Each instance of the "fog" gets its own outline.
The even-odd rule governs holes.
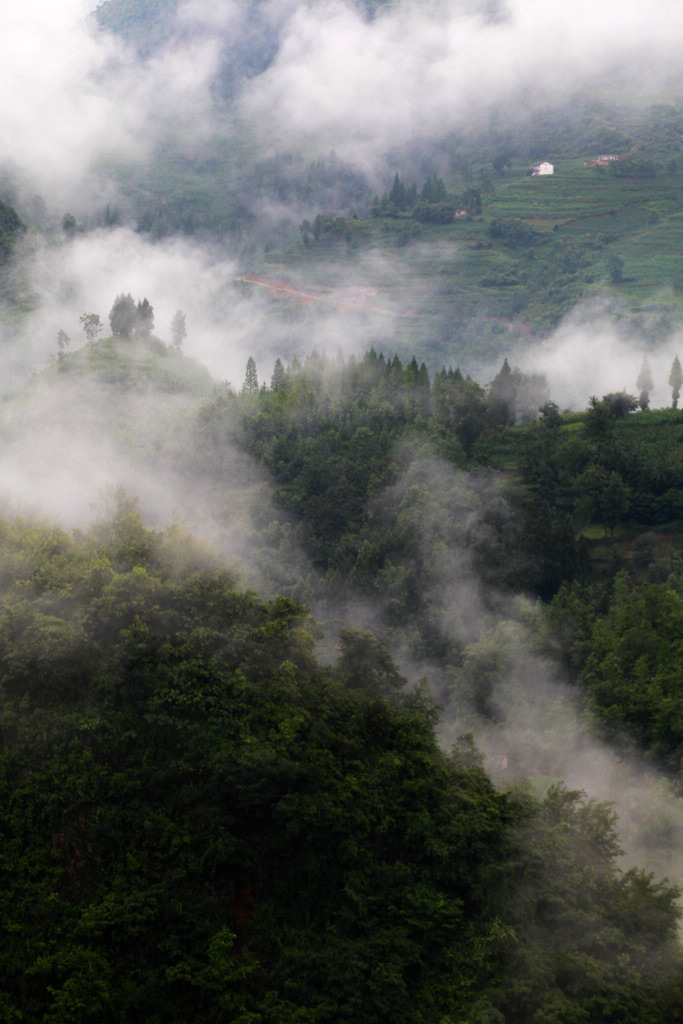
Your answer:
[[[493,121],[508,134],[539,105],[561,104],[599,78],[622,106],[627,96],[637,107],[681,88],[679,55],[683,26],[674,0],[563,4],[555,0],[404,2],[377,8],[372,17],[350,3],[268,0],[255,8],[246,0],[180,2],[147,53],[96,26],[92,3],[70,0],[58,5],[31,0],[6,12],[0,42],[0,140],[4,170],[25,209],[37,192],[44,200],[53,226],[71,206],[78,216],[120,202],[125,215],[129,201],[118,180],[121,167],[143,169],[157,145],[170,138],[190,156],[207,142],[239,132],[240,146],[249,137],[248,159],[279,150],[300,151],[312,158],[333,151],[369,172],[381,192],[394,169],[391,153],[415,140],[425,150],[451,133],[470,132]],[[372,342],[389,348],[399,305],[378,301],[381,316],[344,314],[332,303],[318,303],[314,311],[274,308],[272,301],[231,283],[244,267],[236,245],[174,240],[155,243],[125,228],[64,240],[57,231],[45,245],[33,235],[25,246],[24,275],[40,306],[18,332],[25,360],[36,366],[53,352],[57,329],[66,330],[74,345],[82,312],[98,312],[104,323],[116,293],[146,296],[155,308],[157,334],[164,339],[176,308],[188,317],[188,353],[205,363],[214,377],[239,385],[247,357],[253,354],[264,380],[277,356],[287,359],[312,350],[358,352]],[[591,394],[633,388],[634,368],[648,339],[622,339],[609,316],[596,317],[593,310],[582,319],[573,315],[542,348],[512,354],[518,364],[548,374],[554,400],[562,407],[584,407]],[[332,261],[327,275],[316,265],[316,274],[339,286],[379,285],[393,272],[389,260],[371,254]],[[309,209],[262,197],[253,201],[253,211],[285,243]],[[668,404],[663,371],[677,340],[673,338],[660,356],[651,356],[656,383],[652,404]],[[498,368],[472,364],[461,367],[486,382]],[[581,369],[598,348],[588,382]],[[233,83],[226,96],[216,84],[227,76]]]
[[[314,157],[331,149],[383,183],[396,147],[437,142],[450,132],[472,132],[496,116],[506,131],[541,106],[561,104],[600,79],[620,102],[648,103],[680,91],[683,26],[678,0],[575,0],[529,0],[396,3],[368,14],[335,0],[313,4],[268,0],[259,6],[257,43],[253,10],[245,0],[181,2],[167,34],[145,55],[95,26],[89,2],[29,0],[4,10],[0,47],[0,145],[2,168],[23,201],[38,192],[46,202],[52,227],[73,204],[79,214],[124,198],[114,167],[144,168],[156,145],[169,136],[189,154],[236,126],[261,156],[286,148]],[[332,354],[359,354],[372,344],[389,356],[401,305],[379,294],[372,309],[343,311],[328,293],[313,307],[279,300],[245,282],[236,246],[174,237],[155,242],[126,226],[65,237],[58,231],[27,234],[18,253],[18,267],[36,309],[0,328],[6,351],[30,370],[50,365],[60,329],[69,334],[71,351],[83,343],[79,316],[94,311],[104,322],[118,293],[148,298],[154,307],[156,335],[168,343],[173,313],[182,308],[188,321],[184,352],[206,366],[215,381],[240,389],[248,356],[255,357],[261,381],[269,381],[275,359],[301,358],[314,349]],[[274,571],[254,530],[254,507],[275,522],[268,482],[235,448],[225,449],[229,499],[200,477],[189,484],[174,424],[191,421],[199,400],[134,393],[117,402],[104,387],[54,377],[33,384],[25,399],[4,409],[0,497],[20,510],[34,510],[68,527],[88,527],[106,490],[121,484],[139,498],[148,521],[161,527],[176,517],[244,568],[247,580],[272,588]],[[616,803],[630,856],[670,873],[683,835],[683,811],[667,786],[626,744],[618,752],[597,741],[586,724],[577,694],[561,681],[556,666],[533,649],[529,606],[504,602],[483,586],[460,543],[440,546],[424,521],[424,560],[433,584],[438,628],[464,644],[497,644],[505,669],[495,678],[491,701],[506,712],[495,728],[475,720],[470,699],[457,682],[444,725],[444,743],[474,724],[493,771],[506,784],[512,772],[565,781]],[[655,337],[618,319],[611,308],[575,309],[551,336],[509,353],[510,364],[547,375],[553,400],[562,408],[585,408],[590,396],[623,389],[634,394],[643,354],[647,354],[655,382],[651,405],[670,405],[669,371],[683,338],[670,330]],[[392,261],[373,253],[343,261],[320,262],[311,272],[328,286],[378,285],[392,276]],[[433,465],[433,487],[472,490],[467,480],[452,480],[449,468]],[[265,219],[296,222],[304,211],[274,204],[258,209]],[[353,623],[378,622],[379,609],[362,606],[343,609]],[[293,541],[288,558],[302,575],[311,569]],[[427,670],[400,648],[395,654],[412,674]],[[476,368],[478,380],[486,384],[500,368],[498,363]],[[235,55],[252,47],[260,57],[247,69]],[[660,832],[648,843],[654,807]],[[221,73],[230,85],[218,90]]]
[[[423,142],[481,124],[501,102],[511,123],[537,106],[560,103],[599,80],[608,83],[621,104],[627,94],[636,104],[667,96],[681,86],[680,60],[683,26],[676,0],[578,1],[569,6],[558,0],[404,2],[378,8],[372,18],[351,4],[327,0],[314,4],[269,0],[256,8],[246,0],[210,4],[201,0],[183,1],[152,50],[143,60],[134,47],[95,26],[91,3],[75,0],[57,4],[29,0],[4,12],[0,54],[0,141],[4,160],[52,205],[106,193],[108,185],[101,175],[102,162],[144,161],[158,140],[172,133],[189,150],[214,132],[224,132],[228,106],[257,139],[260,150],[305,147],[315,152],[335,151],[367,167],[377,167],[386,151],[419,137]],[[227,101],[217,101],[216,80],[220,73],[235,81]]]
[[[395,644],[394,653],[409,678],[425,675],[444,710],[440,725],[441,741],[449,749],[461,734],[471,731],[486,756],[486,769],[502,787],[531,785],[542,793],[552,782],[563,781],[570,789],[581,789],[594,798],[612,802],[619,816],[619,833],[627,864],[637,864],[680,883],[683,879],[680,851],[683,840],[683,805],[674,779],[666,779],[626,735],[611,745],[600,739],[596,725],[586,710],[581,688],[569,684],[559,659],[542,650],[539,608],[528,598],[505,594],[476,566],[473,551],[492,543],[491,520],[507,516],[505,483],[494,475],[460,473],[444,462],[407,450],[403,455],[404,471],[399,481],[376,501],[373,515],[384,517],[403,531],[412,523],[411,551],[427,593],[420,598],[432,632],[463,648],[462,666],[448,670],[418,661],[406,642]]]
[[[182,46],[170,46],[157,58],[141,63],[134,52],[111,34],[98,31],[89,15],[93,4],[74,0],[49,5],[42,0],[27,0],[23,4],[10,6],[3,14],[3,30],[0,42],[0,93],[4,98],[0,115],[0,148],[2,159],[24,189],[41,192],[50,208],[110,197],[112,186],[100,169],[101,161],[124,163],[145,161],[159,137],[171,130],[191,145],[201,139],[210,127],[212,118],[211,81],[217,70],[220,42],[209,37],[189,37]]]
[[[182,350],[205,366],[217,382],[226,382],[239,391],[249,356],[255,358],[261,382],[269,383],[275,360],[303,359],[312,351],[360,355],[372,342],[390,341],[400,307],[380,292],[359,309],[350,308],[343,288],[390,280],[395,268],[390,258],[369,252],[350,265],[318,263],[308,274],[289,275],[295,295],[274,295],[266,282],[278,279],[281,272],[276,266],[262,283],[246,281],[236,258],[219,247],[177,236],[155,241],[126,227],[77,234],[68,241],[46,242],[31,235],[17,254],[26,291],[36,299],[36,310],[24,316],[20,325],[0,326],[7,350],[35,370],[47,364],[56,352],[59,329],[68,333],[72,350],[86,341],[78,318],[85,313],[96,313],[109,333],[109,314],[116,295],[130,293],[136,301],[146,296],[154,308],[155,334],[168,344],[172,318],[179,308],[185,313],[188,333]]]
[[[266,125],[278,142],[291,132],[299,141],[323,140],[345,156],[372,161],[390,146],[400,145],[415,137],[428,138],[467,128],[487,117],[493,107],[503,102],[507,115],[515,119],[521,106],[528,113],[538,106],[566,101],[573,93],[609,77],[616,87],[627,75],[629,94],[652,97],[679,72],[678,58],[683,30],[676,4],[670,1],[595,4],[585,0],[569,6],[558,0],[512,0],[506,3],[403,3],[389,6],[370,21],[350,5],[334,2],[297,8],[285,28],[279,51],[272,67],[249,83],[242,102],[245,114]]]
[[[127,227],[94,231],[51,242],[30,235],[21,245],[18,256],[26,290],[36,298],[36,309],[20,322],[0,326],[7,352],[34,370],[54,359],[58,330],[66,331],[73,349],[86,341],[78,317],[91,311],[99,315],[108,333],[110,309],[117,294],[129,293],[137,300],[147,296],[154,309],[156,336],[169,343],[172,317],[179,308],[186,314],[188,334],[183,351],[206,367],[217,382],[226,382],[239,391],[249,355],[256,360],[260,381],[268,384],[275,358],[303,360],[311,351],[360,356],[371,344],[391,357],[395,349],[394,333],[409,309],[395,282],[409,274],[413,253],[425,261],[434,248],[420,244],[393,257],[372,250],[326,263],[324,258],[296,271],[284,271],[295,294],[274,296],[266,282],[278,280],[282,270],[274,265],[264,284],[245,281],[238,258],[219,246],[176,236],[156,241]],[[506,354],[511,365],[547,377],[552,399],[561,409],[585,410],[591,397],[622,390],[638,396],[637,377],[646,355],[655,385],[650,397],[652,409],[672,404],[668,377],[674,357],[683,355],[683,331],[666,326],[653,333],[639,319],[602,302],[577,307],[548,337],[504,351],[490,363],[455,356],[452,361],[484,385],[494,378]],[[347,298],[365,287],[368,291],[355,306]],[[427,283],[421,301],[429,309],[431,284]],[[417,351],[418,360],[430,360],[429,351]],[[443,257],[443,247],[438,247],[435,258]]]
[[[508,353],[509,364],[525,371],[544,374],[549,384],[552,399],[561,410],[582,410],[587,408],[590,398],[621,391],[639,397],[637,381],[645,357],[650,367],[654,386],[650,394],[650,408],[671,407],[672,395],[668,382],[673,360],[683,352],[683,330],[672,327],[653,332],[626,315],[615,317],[614,310],[598,303],[576,308],[551,335],[541,342]],[[480,369],[482,383],[490,382],[500,368],[501,360]]]

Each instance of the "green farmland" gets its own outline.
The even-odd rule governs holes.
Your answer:
[[[501,331],[517,340],[547,335],[578,303],[609,295],[627,310],[660,314],[663,304],[675,318],[679,315],[683,282],[683,167],[672,161],[625,163],[622,172],[576,159],[558,162],[554,175],[531,177],[528,166],[514,166],[495,178],[484,164],[469,173],[469,182],[456,177],[445,184],[456,205],[464,189],[475,187],[481,192],[481,212],[472,216],[453,216],[449,223],[424,223],[410,210],[395,211],[390,215],[335,217],[336,230],[271,254],[260,268],[266,275],[273,262],[298,282],[323,287],[343,272],[355,284],[379,288],[383,306],[401,313],[397,328],[399,350],[418,347],[427,336],[437,361],[443,355],[466,359],[475,351],[482,360],[499,350]]]

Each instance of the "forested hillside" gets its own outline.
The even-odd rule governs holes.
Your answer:
[[[594,1021],[670,1021],[680,1010],[681,961],[675,942],[675,891],[639,872],[618,868],[618,841],[609,809],[555,785],[543,799],[494,791],[469,737],[444,754],[434,736],[436,709],[423,691],[405,685],[381,644],[360,652],[355,635],[343,635],[337,664],[327,669],[316,663],[305,610],[284,597],[265,605],[177,532],[150,533],[134,504],[121,495],[110,517],[80,539],[30,519],[4,519],[2,526],[2,603],[0,611],[3,921],[1,1004],[6,1021],[85,1020],[378,1021],[539,1019],[550,1014]]]
[[[86,13],[80,0],[7,4],[0,36],[0,831],[0,1022],[31,1024],[666,1024],[683,1020],[683,703],[683,468],[682,351],[683,23],[668,0],[629,3],[369,0],[105,0]]]
[[[1,620],[4,916],[13,939],[3,951],[3,1010],[8,1020],[133,1019],[328,1020],[409,1021],[541,1019],[668,1022],[681,1008],[676,889],[620,862],[617,823],[609,807],[554,782],[543,797],[509,777],[504,789],[494,789],[470,734],[444,753],[435,730],[451,706],[469,707],[469,722],[504,729],[507,709],[496,702],[496,676],[505,670],[505,648],[449,632],[437,585],[449,572],[476,576],[491,591],[537,591],[549,604],[535,627],[537,648],[558,660],[604,735],[627,729],[678,777],[682,747],[677,711],[681,608],[676,462],[679,410],[635,412],[627,394],[596,400],[583,415],[561,416],[543,382],[505,366],[488,389],[450,369],[430,378],[424,367],[372,353],[345,366],[314,356],[301,365],[276,364],[270,384],[261,386],[252,360],[240,394],[225,390],[197,407],[185,473],[230,494],[225,455],[236,444],[265,465],[274,480],[281,521],[254,519],[271,564],[288,555],[294,530],[315,567],[306,584],[284,565],[277,577],[320,609],[368,595],[385,610],[377,632],[342,627],[334,662],[322,665],[314,653],[322,628],[291,595],[263,602],[179,527],[149,531],[137,503],[121,491],[88,533],[72,535],[31,517],[4,517]],[[139,341],[104,340],[55,364],[55,385],[109,364],[104,383],[124,400],[141,382],[123,371]],[[391,659],[400,637],[440,680],[440,712],[425,681],[409,684]],[[608,472],[618,479],[621,501],[615,513],[591,499],[592,476]],[[153,343],[164,371],[147,380],[166,390],[183,364]],[[625,470],[639,459],[661,469],[635,486]]]
[[[303,364],[285,368],[278,360],[270,384],[259,387],[257,369],[251,360],[241,394],[222,395],[199,412],[198,440],[203,466],[220,480],[224,447],[236,443],[269,468],[281,519],[257,518],[271,566],[277,562],[281,587],[287,585],[287,560],[293,532],[310,557],[315,571],[302,580],[298,565],[289,569],[290,592],[333,616],[340,599],[371,600],[376,623],[397,648],[408,646],[414,659],[432,667],[442,701],[459,703],[465,691],[479,716],[505,716],[489,701],[499,669],[475,665],[462,631],[452,625],[453,579],[471,578],[484,588],[482,617],[493,607],[485,593],[527,593],[550,603],[544,643],[557,650],[573,684],[582,681],[588,702],[607,728],[626,728],[678,773],[682,749],[677,723],[681,533],[681,411],[638,409],[636,397],[621,392],[593,399],[584,414],[561,415],[542,378],[512,370],[506,362],[487,389],[452,368],[430,377],[425,368],[372,352],[345,366],[313,356]],[[628,654],[628,622],[639,622],[644,633]]]

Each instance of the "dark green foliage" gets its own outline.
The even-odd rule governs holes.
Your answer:
[[[581,794],[556,785],[549,790],[539,810],[519,826],[522,850],[518,885],[511,898],[512,920],[518,940],[508,952],[506,983],[501,1007],[505,1020],[632,1022],[666,1021],[665,1003],[653,998],[652,984],[668,987],[673,965],[669,950],[674,894],[637,869],[623,874],[614,871],[614,861],[620,851],[610,806],[584,800]],[[644,897],[649,911],[642,915],[636,909]],[[645,953],[646,947],[658,953]]]
[[[606,532],[613,533],[617,523],[625,517],[630,505],[630,491],[617,471],[610,471],[600,464],[593,463],[576,479],[577,499],[577,511],[588,522],[604,522]]]
[[[0,1006],[5,1019],[37,1024],[49,1020],[260,1021],[423,1022],[541,1018],[559,1006],[574,1019],[642,1024],[674,1019],[682,1007],[676,991],[675,891],[637,872],[620,872],[610,810],[556,787],[542,802],[495,793],[470,738],[464,737],[447,757],[434,736],[435,707],[420,689],[408,689],[381,644],[366,632],[345,631],[338,665],[329,673],[315,663],[305,610],[283,597],[266,604],[236,588],[233,576],[199,558],[188,537],[146,531],[135,506],[120,495],[112,516],[81,539],[22,519],[0,523],[0,658],[3,686],[0,708],[1,909],[6,939],[0,946]]]
[[[412,215],[417,221],[427,224],[447,224],[453,221],[455,214],[455,205],[451,202],[429,202],[431,203],[420,202],[413,208]]]
[[[399,674],[384,643],[367,631],[348,629],[342,629],[340,633],[339,646],[340,654],[337,662],[336,671],[339,679],[349,689],[362,691],[374,697],[396,698],[407,681]]]
[[[597,441],[603,440],[612,435],[613,419],[609,405],[604,398],[601,402],[593,395],[589,401],[589,405],[585,419],[585,428],[587,436],[591,439]]]
[[[673,769],[679,770],[683,753],[683,725],[680,714],[681,689],[679,666],[683,641],[683,608],[679,589],[664,583],[643,582],[635,584],[623,570],[616,578],[607,609],[591,609],[589,602],[574,602],[570,616],[574,653],[593,708],[607,730],[627,729]],[[562,592],[556,600],[555,606],[566,610],[570,607],[569,592]]]
[[[278,505],[291,518],[319,573],[353,591],[388,598],[393,628],[407,628],[411,616],[420,615],[422,583],[412,579],[410,544],[393,519],[384,519],[374,504],[377,495],[396,482],[398,472],[412,472],[412,461],[445,457],[456,467],[519,465],[528,490],[506,493],[503,504],[491,489],[492,510],[487,511],[486,540],[472,546],[478,571],[495,575],[497,586],[528,590],[549,599],[562,582],[589,568],[588,554],[575,535],[580,526],[599,522],[609,536],[632,514],[641,517],[667,516],[678,478],[672,464],[667,469],[649,453],[637,456],[614,432],[633,402],[626,394],[591,401],[582,437],[561,430],[561,417],[549,400],[545,379],[513,369],[506,363],[487,391],[454,369],[438,371],[432,383],[414,358],[405,366],[396,355],[390,362],[371,349],[360,363],[336,364],[313,355],[301,369],[277,367],[269,390],[252,381],[250,406],[237,417],[233,406],[220,399],[202,414],[202,431],[212,428],[201,445],[211,465],[220,466],[222,448],[229,436],[267,466],[275,483]],[[413,634],[429,647],[427,622],[421,620]],[[445,517],[452,497],[443,492],[444,507],[439,514]],[[440,538],[443,543],[455,543],[456,532]],[[471,537],[458,537],[457,543],[470,547]],[[524,429],[511,427],[517,421],[529,421]]]
[[[610,164],[610,173],[616,177],[649,178],[655,177],[658,172],[658,168],[655,162],[649,159],[638,156],[632,155],[621,159]]]
[[[396,355],[389,361],[373,349],[359,362],[335,363],[314,354],[303,366],[277,367],[270,388],[253,388],[254,402],[242,409],[222,397],[202,412],[200,431],[209,431],[200,444],[207,464],[218,474],[225,442],[237,442],[271,471],[278,504],[312,559],[320,578],[307,582],[309,589],[327,580],[349,592],[380,595],[393,629],[408,629],[411,616],[421,607],[421,583],[410,584],[412,555],[394,521],[380,516],[376,498],[422,460],[426,466],[436,458],[446,458],[454,468],[473,470],[486,466],[519,475],[524,487],[507,487],[502,504],[492,493],[483,535],[473,544],[473,534],[457,540],[473,554],[476,567],[500,587],[528,591],[548,599],[564,581],[596,571],[614,573],[615,565],[606,564],[604,550],[611,550],[618,561],[621,533],[674,522],[683,510],[678,414],[649,411],[641,418],[630,415],[637,402],[633,396],[619,392],[591,399],[587,412],[565,420],[551,401],[545,378],[511,369],[507,362],[487,390],[452,368],[436,373],[431,384],[425,367],[412,358],[405,366]],[[430,649],[435,640],[423,619],[409,633]],[[595,527],[615,546],[597,551]],[[444,518],[451,498],[444,492]],[[455,544],[454,534],[441,541]]]
[[[561,515],[573,517],[575,527],[602,524],[606,534],[614,534],[617,526],[638,530],[650,524],[666,524],[677,520],[680,513],[677,502],[683,480],[679,456],[680,425],[676,413],[650,411],[639,417],[629,415],[637,404],[634,396],[618,393],[598,399],[592,398],[583,417],[583,431],[579,433],[556,422],[554,427],[546,416],[519,435],[523,447],[518,460],[525,480],[533,488],[537,498],[544,500]]]
[[[602,400],[606,405],[611,416],[617,419],[621,418],[636,410],[638,403],[636,397],[623,391],[622,392],[612,393],[603,396]]]
[[[135,335],[143,340],[149,340],[154,326],[154,319],[153,308],[146,297],[138,302],[136,310]]]
[[[0,198],[0,262],[5,260],[10,254],[17,234],[24,229],[24,225],[21,219],[12,206]]]
[[[491,412],[496,422],[505,425],[509,425],[515,422],[516,412],[515,402],[516,398],[515,389],[512,377],[512,372],[506,358],[502,367],[490,387]]]
[[[527,587],[544,599],[550,599],[564,581],[573,579],[577,574],[579,566],[579,558],[574,526],[570,517],[545,499],[528,504],[520,543],[527,556],[524,579]]]
[[[120,294],[116,298],[109,314],[109,317],[112,335],[129,340],[132,336],[135,329],[137,318],[137,309],[134,301],[131,295]]]
[[[509,812],[481,773],[449,762],[436,746],[428,701],[400,690],[402,682],[380,647],[375,648],[393,700],[388,704],[368,677],[372,697],[345,690],[315,667],[303,609],[281,598],[268,605],[235,590],[232,577],[216,569],[172,579],[165,571],[170,539],[147,533],[131,512],[120,511],[85,544],[22,522],[3,526],[2,556],[16,564],[0,609],[0,657],[3,667],[2,739],[0,788],[5,814],[0,838],[3,922],[13,940],[0,950],[0,998],[24,1019],[154,1019],[160,1021],[227,1019],[356,1019],[361,1004],[367,1020],[411,1020],[418,1007],[431,1004],[430,1020],[456,1010],[484,975],[475,950],[493,927],[495,864]],[[338,673],[362,691],[367,656],[349,658],[353,638],[348,635]]]
[[[500,241],[511,248],[532,246],[540,241],[538,234],[521,220],[513,218],[495,218],[490,222],[489,233],[491,238]]]
[[[462,196],[462,205],[467,214],[471,216],[479,216],[482,212],[482,199],[481,192],[477,189],[467,188]]]
[[[458,369],[444,369],[435,375],[433,390],[433,403],[435,424],[446,445],[457,453],[459,448],[453,449],[453,442],[449,439],[454,439],[468,457],[472,456],[476,442],[486,430],[490,423],[488,406],[484,389],[469,378],[464,378]]]
[[[313,656],[318,629],[298,602],[283,596],[263,603],[176,527],[163,533],[147,530],[137,503],[119,490],[90,534],[74,536],[29,520],[0,520],[0,907],[7,941],[0,943],[0,1016],[33,1024],[50,1020],[306,1022],[583,1021],[593,1024],[666,1024],[682,1015],[675,890],[635,870],[621,871],[611,810],[557,786],[543,799],[497,793],[483,770],[481,756],[467,736],[446,756],[433,733],[438,711],[423,685],[411,688],[392,661],[387,640],[360,629],[341,630],[336,663],[324,669]],[[605,399],[583,417],[564,417],[546,400],[539,420],[515,427],[494,423],[487,391],[452,369],[430,377],[418,360],[385,359],[372,350],[362,360],[333,368],[322,356],[274,370],[272,385],[241,396],[222,391],[198,418],[202,470],[221,482],[225,443],[241,443],[271,471],[279,500],[334,591],[382,597],[392,638],[423,661],[461,677],[480,715],[496,718],[491,682],[507,668],[486,636],[462,652],[440,625],[452,615],[450,583],[466,576],[555,598],[543,640],[580,681],[603,729],[628,728],[674,769],[683,753],[677,677],[682,632],[677,578],[666,583],[566,584],[573,575],[588,575],[573,516],[582,501],[624,488],[630,493],[628,511],[596,510],[609,533],[649,495],[659,516],[680,488],[678,412],[615,416]],[[484,459],[523,476],[523,489],[481,468]],[[265,520],[262,531],[267,545],[291,524]],[[434,452],[472,470],[472,474],[451,473]]]

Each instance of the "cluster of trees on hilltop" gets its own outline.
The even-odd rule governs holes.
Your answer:
[[[109,314],[109,320],[112,337],[119,338],[129,341],[133,339],[145,342],[151,339],[154,328],[154,309],[146,297],[136,303],[131,294],[120,293],[115,299]],[[88,342],[93,345],[105,330],[99,314],[91,313],[83,313],[78,319]],[[180,351],[187,335],[186,318],[184,312],[178,309],[172,320],[170,330],[173,348]],[[71,340],[64,330],[60,329],[57,336],[58,350],[57,358],[61,369],[66,369],[65,351]]]
[[[77,538],[30,519],[4,519],[0,525],[0,738],[2,916],[8,941],[0,944],[0,1014],[9,1021],[157,1020],[293,1022],[421,1021],[589,1020],[602,1024],[666,1024],[681,1014],[682,961],[676,943],[676,890],[636,870],[620,870],[614,819],[609,808],[555,785],[542,800],[495,792],[470,739],[464,737],[449,755],[441,751],[434,735],[435,707],[421,689],[406,686],[382,644],[362,632],[344,631],[337,665],[324,669],[313,657],[314,632],[303,608],[286,598],[263,604],[174,527],[162,535],[146,529],[136,505],[119,492],[108,516]]]
[[[130,340],[134,336],[143,340],[148,340],[154,328],[154,317],[153,308],[147,298],[138,301],[137,305],[130,294],[120,294],[115,300],[109,315],[112,335]]]

